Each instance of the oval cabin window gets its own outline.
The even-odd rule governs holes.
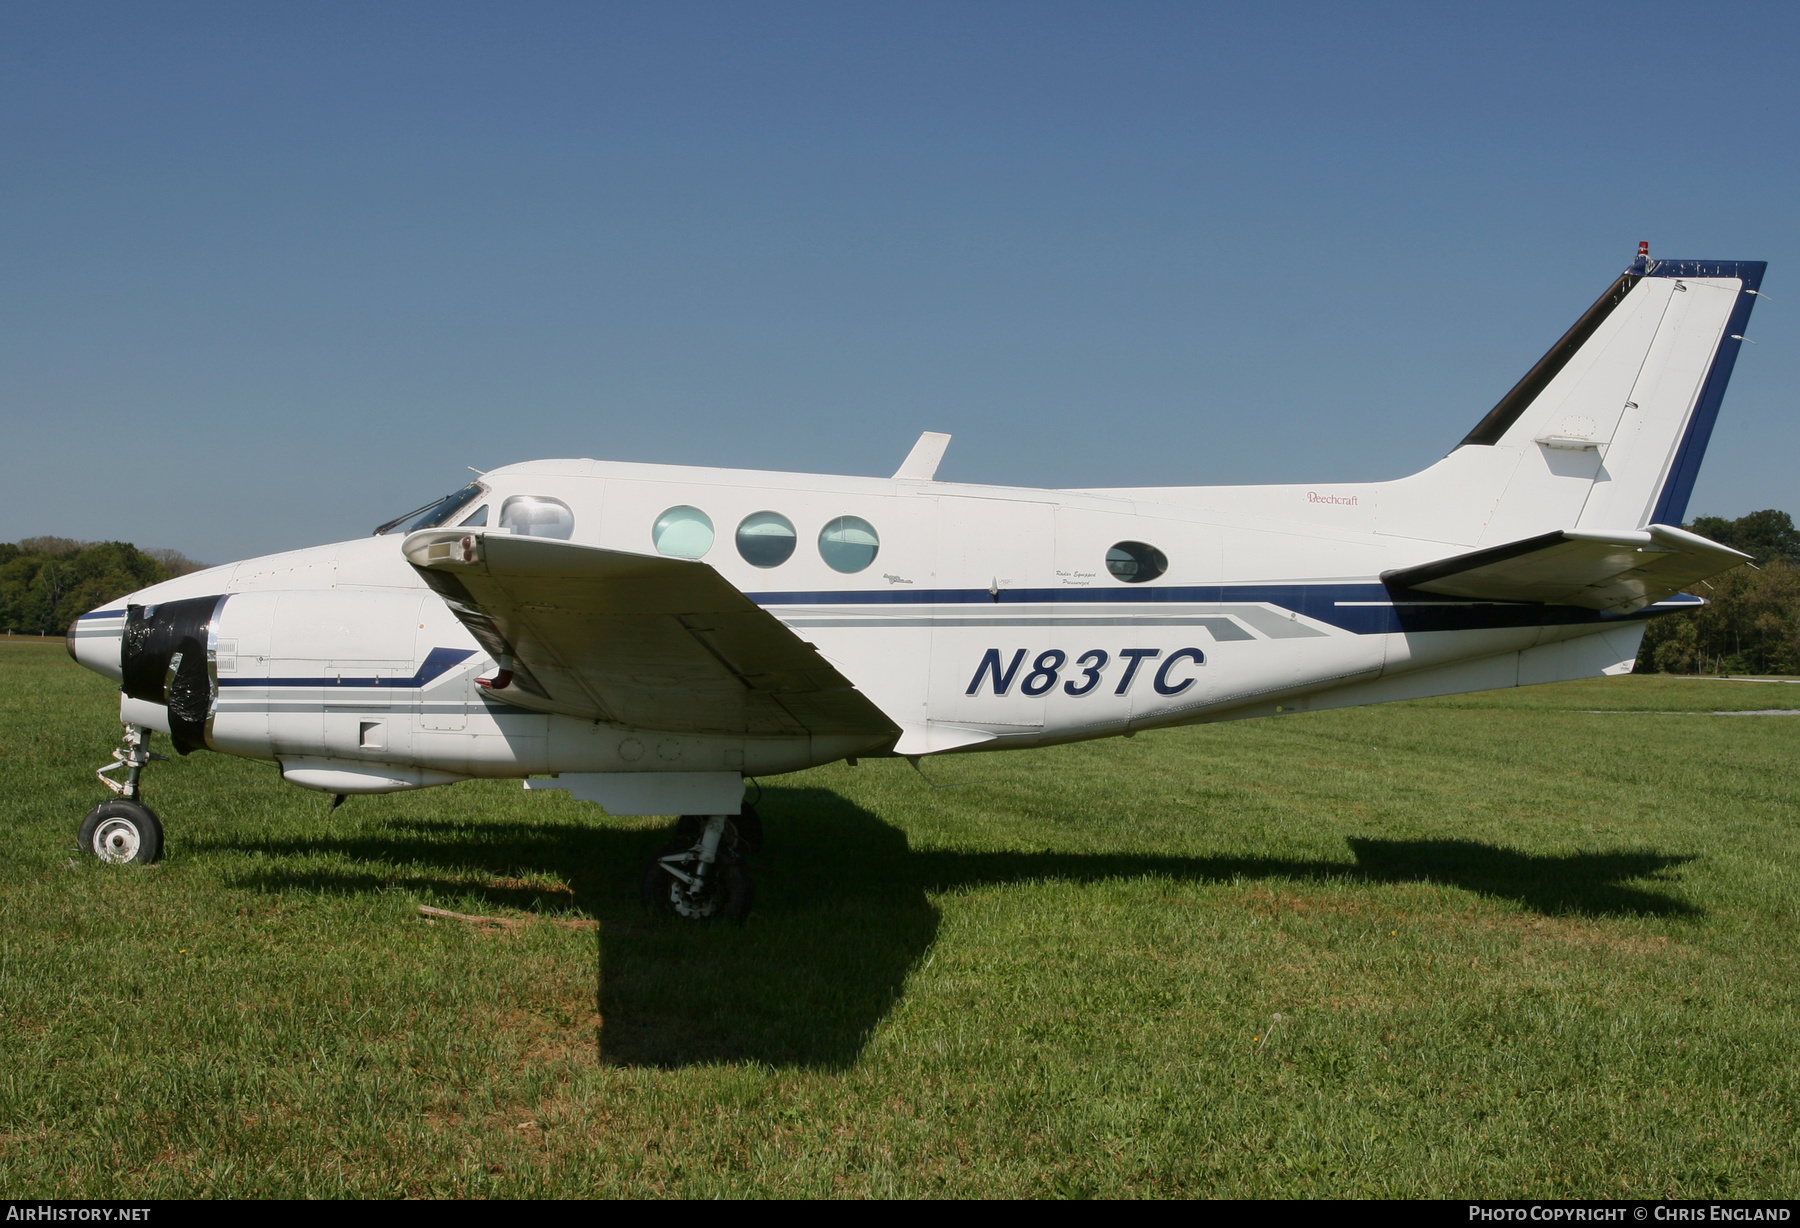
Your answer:
[[[568,506],[560,500],[543,496],[513,496],[506,499],[502,505],[498,526],[519,535],[569,540],[573,530],[573,515]]]
[[[1108,550],[1106,558],[1107,569],[1116,578],[1127,583],[1141,583],[1161,577],[1168,569],[1167,557],[1157,548],[1142,542],[1127,541],[1116,544]]]
[[[773,568],[785,562],[792,556],[797,544],[797,535],[792,522],[782,515],[771,511],[762,511],[746,517],[736,531],[736,548],[745,561],[759,568]]]
[[[712,547],[714,540],[714,526],[706,513],[692,506],[678,505],[667,510],[655,521],[652,534],[654,548],[661,554],[675,558],[696,559],[703,557]]]
[[[863,519],[853,516],[841,516],[827,523],[820,533],[818,545],[822,558],[833,570],[847,574],[856,573],[866,568],[874,561],[879,549],[879,538],[873,526]]]

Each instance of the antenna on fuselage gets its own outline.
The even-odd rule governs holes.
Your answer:
[[[923,432],[893,477],[897,479],[928,481],[934,480],[936,471],[952,437],[949,433]]]

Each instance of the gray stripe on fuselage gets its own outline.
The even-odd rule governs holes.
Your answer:
[[[1302,638],[1323,636],[1327,633],[1263,606],[1241,606],[1232,608],[1232,613],[1257,631],[1272,638]]]
[[[1209,631],[1215,641],[1249,641],[1255,638],[1228,618],[1175,616],[1099,617],[1035,616],[987,617],[915,616],[909,617],[818,618],[783,618],[784,624],[791,627],[868,628],[969,627],[1070,627],[1160,626],[1203,627]]]

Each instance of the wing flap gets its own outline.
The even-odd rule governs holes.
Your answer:
[[[1564,605],[1615,612],[1634,612],[1745,561],[1751,557],[1682,529],[1653,524],[1646,529],[1608,531],[1562,530],[1413,567],[1384,572],[1380,578],[1391,588],[1477,599]]]
[[[622,552],[547,539],[456,529],[412,533],[402,545],[407,559],[515,680],[500,697],[526,707],[642,728],[747,736],[867,733],[874,740],[898,734],[898,727],[812,647],[703,563]]]

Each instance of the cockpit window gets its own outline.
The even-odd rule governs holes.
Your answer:
[[[485,493],[481,483],[471,483],[454,493],[383,524],[374,530],[374,535],[383,535],[397,531],[409,533],[420,529],[438,526],[447,522]]]

